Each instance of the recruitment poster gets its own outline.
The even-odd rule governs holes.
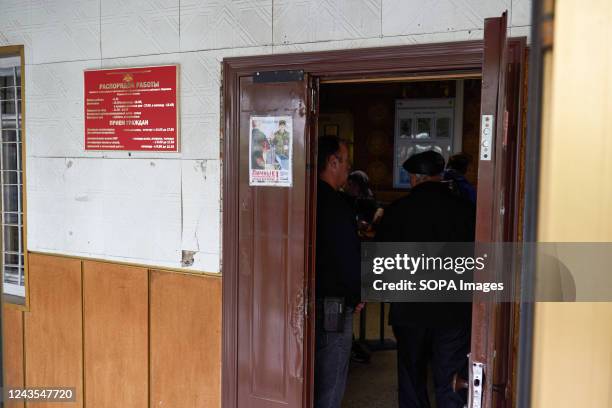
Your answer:
[[[293,137],[292,120],[291,116],[250,116],[249,166],[249,186],[265,186],[288,187],[292,186],[292,143]]]
[[[179,152],[178,107],[178,65],[91,70],[84,71],[85,113],[85,150],[92,151],[98,150],[107,151],[113,150],[136,151]]]

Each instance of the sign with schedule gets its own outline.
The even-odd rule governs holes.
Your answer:
[[[179,152],[178,89],[178,65],[91,70],[84,70],[85,151],[140,151]]]

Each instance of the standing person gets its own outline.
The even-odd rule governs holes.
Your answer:
[[[475,205],[476,203],[476,191],[473,185],[467,180],[465,176],[472,160],[470,155],[463,153],[459,153],[450,157],[447,166],[446,170],[444,173],[444,180],[451,183],[451,189],[455,191],[459,195],[468,199]]]
[[[360,233],[368,232],[371,228],[373,224],[377,223],[382,215],[382,208],[376,200],[374,194],[369,186],[369,177],[364,171],[356,170],[349,174],[346,186],[345,191],[356,213],[357,219],[359,225]]]
[[[471,321],[471,305],[467,303],[392,303],[389,315],[389,321],[397,341],[399,408],[430,408],[427,390],[427,366],[431,356],[431,362],[435,386],[436,403],[438,408],[462,408],[465,403],[465,396],[455,393],[451,387],[453,374],[467,370]],[[410,194],[396,201],[386,210],[379,228],[378,240],[388,242],[470,242],[474,240],[475,208],[470,201],[453,193],[446,183],[441,183],[445,160],[438,152],[428,151],[411,156],[402,166],[409,174],[412,188]]]
[[[360,310],[360,245],[354,211],[338,191],[346,182],[350,168],[347,145],[336,137],[323,136],[318,141],[318,172],[316,266],[316,305],[315,390],[315,408],[340,408],[345,389],[351,349],[353,312]]]

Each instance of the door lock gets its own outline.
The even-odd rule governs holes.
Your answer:
[[[470,399],[468,403],[469,408],[482,408],[482,402],[484,371],[484,364],[479,362],[473,362],[471,369],[471,388]]]

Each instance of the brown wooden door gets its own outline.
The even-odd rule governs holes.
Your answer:
[[[484,52],[482,72],[481,121],[481,142],[479,156],[476,240],[480,242],[506,242],[519,240],[519,226],[516,221],[519,217],[521,205],[519,167],[522,162],[521,135],[523,64],[526,52],[524,39],[510,41],[507,37],[507,13],[500,17],[485,19]],[[471,408],[484,407],[509,407],[512,394],[512,378],[513,330],[516,313],[515,305],[508,303],[485,301],[480,292],[474,295],[470,366],[470,384]],[[483,374],[481,405],[477,403],[478,397],[474,395],[475,379],[478,364],[482,364]],[[486,270],[475,276],[476,281],[492,282],[495,271]]]
[[[285,82],[256,83],[251,75],[239,79],[239,216],[238,256],[237,339],[237,407],[245,408],[301,407],[304,396],[304,375],[305,283],[307,263],[308,234],[307,217],[309,184],[306,158],[308,137],[307,78]],[[253,116],[287,116],[292,118],[292,187],[249,186],[249,141],[251,137],[249,124]]]

